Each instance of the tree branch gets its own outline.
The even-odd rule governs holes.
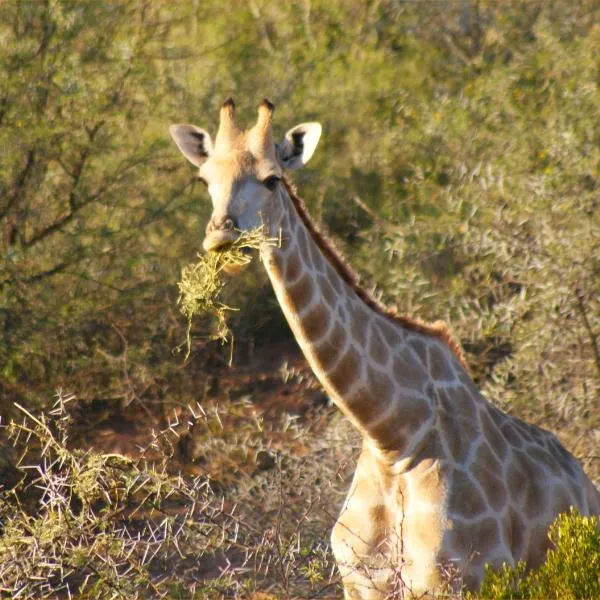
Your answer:
[[[86,131],[88,135],[89,143],[81,152],[79,160],[72,170],[67,169],[65,165],[61,165],[65,171],[73,180],[68,196],[69,212],[46,228],[40,231],[29,239],[23,242],[23,247],[28,248],[36,244],[55,232],[61,229],[72,220],[79,210],[97,199],[98,194],[93,195],[83,202],[78,201],[77,189],[86,163],[90,155],[95,137],[106,121],[102,120],[89,129],[86,125]]]
[[[22,196],[22,192],[25,186],[28,177],[33,169],[35,162],[35,150],[31,149],[27,152],[27,157],[25,166],[18,175],[12,187],[12,191],[8,195],[8,202],[0,212],[0,219],[4,218],[9,212],[13,206]]]
[[[600,345],[598,341],[598,335],[594,333],[593,329],[589,320],[585,304],[585,300],[583,292],[580,287],[577,286],[574,291],[576,298],[578,307],[586,330],[588,335],[594,356],[597,369],[600,375]]]
[[[8,108],[8,98],[7,96],[0,99],[0,126],[1,126]]]
[[[57,274],[63,271],[70,266],[74,264],[80,260],[80,257],[75,258],[77,259],[62,262],[56,265],[50,269],[35,274],[23,280],[24,283],[29,284],[34,283],[46,278]]]
[[[53,267],[17,281],[18,284],[23,284],[27,285],[32,284],[65,271],[69,267],[77,263],[83,258],[81,254],[71,260],[59,263]],[[11,277],[0,282],[0,289],[2,289],[10,284],[15,284],[15,278]]]

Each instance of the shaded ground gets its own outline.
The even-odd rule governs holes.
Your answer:
[[[205,379],[198,382],[198,402],[173,403],[166,412],[153,415],[133,404],[109,413],[114,404],[68,402],[67,406],[73,417],[67,435],[69,454],[52,442],[50,453],[68,457],[67,468],[39,456],[46,442],[43,435],[28,442],[26,464],[44,464],[42,484],[37,482],[38,472],[34,470],[20,497],[26,498],[27,512],[40,521],[39,532],[58,527],[44,507],[44,488],[60,501],[61,495],[69,497],[61,509],[76,526],[75,531],[66,521],[61,527],[60,574],[52,575],[57,597],[68,597],[59,590],[66,580],[74,593],[90,573],[86,567],[62,580],[74,546],[89,547],[94,560],[104,565],[103,550],[95,546],[96,535],[108,535],[115,546],[115,565],[108,574],[120,581],[119,561],[142,568],[154,587],[180,589],[167,597],[187,598],[222,597],[248,598],[339,597],[339,584],[328,545],[330,530],[335,520],[355,464],[355,439],[349,425],[321,393],[295,344],[283,342],[262,353],[244,351],[233,367],[214,365]],[[185,475],[180,484],[175,476],[161,487],[173,486],[173,493],[154,492],[150,483],[137,492],[137,485],[155,472],[153,462],[172,476]],[[174,530],[159,544],[160,552],[147,563],[143,544],[156,545],[155,537],[169,522]],[[90,478],[93,499],[83,521],[80,489],[81,477]],[[130,558],[117,552],[121,544],[129,544],[132,538],[141,540]],[[33,587],[46,575],[37,572]],[[140,470],[138,475],[125,475],[131,468]],[[58,425],[49,418],[49,432]],[[140,598],[155,597],[139,590]],[[122,457],[141,458],[135,464]]]
[[[255,409],[257,415],[267,421],[278,420],[282,413],[304,420],[309,419],[318,430],[319,424],[332,410],[318,410],[329,408],[331,404],[314,377],[295,341],[291,340],[273,344],[257,353],[244,347],[237,353],[231,366],[224,364],[213,364],[202,380],[197,381],[198,397],[189,400],[190,404],[241,403]],[[73,443],[105,453],[117,453],[132,457],[139,457],[140,447],[146,447],[152,436],[152,431],[166,426],[186,413],[186,403],[176,403],[173,398],[171,408],[158,414],[145,413],[134,403],[115,412],[115,403],[96,402],[82,411],[75,425]],[[183,439],[180,447],[182,463],[196,461],[199,450]]]

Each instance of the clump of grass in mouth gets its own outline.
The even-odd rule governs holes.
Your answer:
[[[198,254],[198,262],[186,266],[182,269],[181,278],[178,284],[180,294],[178,299],[178,303],[181,311],[187,318],[186,346],[186,361],[191,351],[191,329],[194,317],[203,314],[213,314],[217,320],[217,327],[215,339],[220,339],[224,344],[228,341],[233,341],[233,335],[227,324],[226,315],[228,311],[239,310],[228,305],[221,301],[221,294],[227,283],[223,276],[223,272],[231,269],[242,268],[251,262],[252,258],[251,250],[258,250],[262,243],[275,244],[279,241],[275,238],[267,238],[263,226],[247,231],[241,231],[239,237],[222,251]]]

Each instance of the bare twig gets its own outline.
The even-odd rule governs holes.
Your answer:
[[[578,308],[581,315],[584,326],[587,332],[594,357],[597,370],[600,376],[600,345],[598,339],[598,335],[594,331],[588,317],[584,294],[581,288],[578,285],[574,290]]]

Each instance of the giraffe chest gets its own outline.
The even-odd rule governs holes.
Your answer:
[[[341,571],[346,584],[354,580],[356,586],[366,586],[364,578],[368,577],[377,589],[393,589],[402,581],[414,590],[436,587],[438,576],[438,558],[443,551],[445,520],[445,483],[442,469],[438,460],[425,461],[409,475],[391,475],[380,468],[367,451],[363,451],[358,463],[354,479],[332,535],[332,545],[338,564],[346,566]]]

